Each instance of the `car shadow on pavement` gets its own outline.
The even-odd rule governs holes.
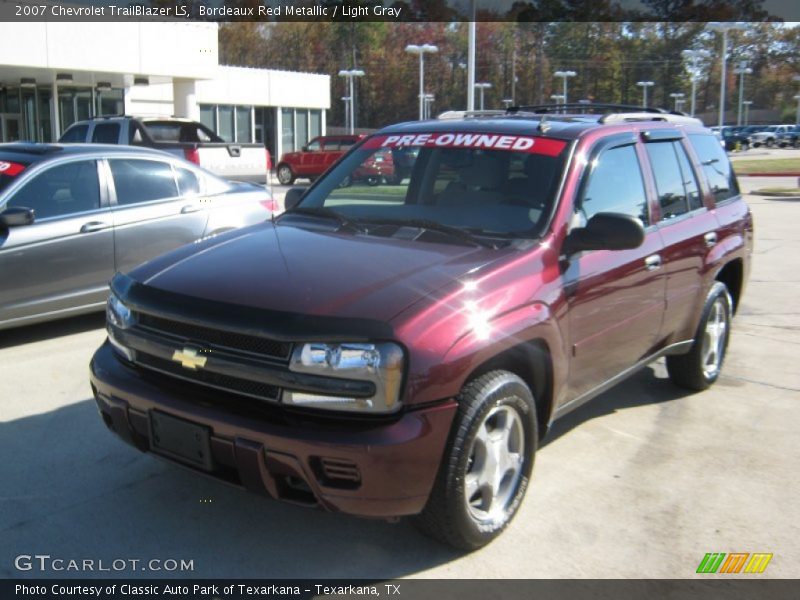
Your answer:
[[[7,330],[0,330],[0,349],[13,347],[45,340],[72,335],[95,329],[101,329],[105,327],[105,312],[95,312],[89,314],[63,319],[14,328]]]
[[[392,578],[408,575],[454,559],[460,554],[422,536],[405,520],[395,523],[338,515],[276,502],[198,475],[134,450],[109,432],[98,415],[93,398],[49,412],[0,423],[0,578],[31,577],[107,577],[111,576],[221,578]],[[58,559],[95,560],[95,572],[16,570],[15,556],[45,554]],[[193,561],[192,572],[140,571],[151,560]],[[102,560],[107,569],[115,559],[140,560],[135,570],[97,572],[97,561]]]
[[[541,445],[545,446],[589,420],[611,414],[621,410],[642,406],[658,404],[685,398],[695,392],[680,388],[673,384],[666,375],[663,359],[642,369],[623,382],[617,385],[556,421],[549,430]]]

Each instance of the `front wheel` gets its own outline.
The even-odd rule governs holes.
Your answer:
[[[417,526],[425,533],[447,544],[463,550],[473,550],[488,544],[507,527],[517,511],[528,485],[538,440],[535,401],[530,389],[522,379],[508,371],[493,371],[475,379],[464,387],[459,397],[459,408],[434,487],[425,509],[415,520]]]
[[[697,331],[690,351],[685,355],[667,356],[667,369],[671,380],[678,386],[697,391],[705,390],[713,384],[719,376],[726,352],[729,338],[732,312],[732,301],[726,286],[720,282],[715,282],[707,296]]]
[[[295,177],[293,173],[291,168],[287,165],[280,165],[277,170],[277,176],[280,184],[285,185],[290,185],[294,183]]]
[[[772,139],[768,139],[765,144],[767,148],[772,148],[774,145],[774,140]]]

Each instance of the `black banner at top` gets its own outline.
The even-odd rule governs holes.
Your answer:
[[[119,0],[42,0],[0,0],[0,21],[83,21],[157,20],[238,21],[280,22],[285,21],[340,22],[361,21],[404,22],[450,22],[483,21],[539,22],[683,22],[735,21],[744,22],[780,21],[789,22],[800,21],[800,3],[796,0],[610,0]]]

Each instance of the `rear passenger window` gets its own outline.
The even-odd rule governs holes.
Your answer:
[[[92,143],[117,144],[119,139],[120,126],[119,123],[99,123],[101,124],[96,124],[92,136]]]
[[[626,214],[639,218],[645,226],[649,224],[646,196],[640,164],[633,144],[610,149],[602,153],[594,163],[588,179],[584,186],[579,202],[579,206],[587,220],[596,214],[603,212],[612,212]]]
[[[83,124],[81,125],[76,125],[67,129],[59,141],[65,143],[82,143],[86,141],[86,137],[88,130],[88,124]]]
[[[129,159],[113,159],[108,162],[111,169],[118,205],[127,205],[176,197],[178,193],[175,179],[170,163],[151,160]]]
[[[665,220],[676,217],[702,206],[698,186],[684,149],[678,141],[668,141],[666,142],[653,142],[645,145],[654,174],[661,213],[661,218]]]
[[[179,193],[183,196],[194,196],[200,194],[200,185],[197,176],[190,170],[182,168],[177,168],[176,170],[178,182]]]
[[[689,138],[698,156],[710,188],[714,194],[716,202],[719,203],[738,195],[739,191],[736,179],[726,154],[715,136],[706,134],[690,134]]]

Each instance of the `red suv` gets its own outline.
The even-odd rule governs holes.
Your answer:
[[[507,114],[400,124],[382,130],[358,145],[309,189],[293,188],[286,195],[287,212],[274,221],[217,236],[177,250],[114,278],[108,305],[108,341],[96,352],[91,365],[92,386],[104,423],[126,442],[197,470],[275,499],[362,516],[389,517],[409,515],[427,533],[454,546],[471,550],[489,542],[509,524],[529,486],[535,451],[553,422],[659,357],[664,357],[673,383],[692,390],[704,390],[718,379],[726,352],[732,316],[740,302],[752,258],[753,224],[727,157],[713,133],[697,120],[661,111],[584,105],[511,109]],[[403,176],[374,187],[352,175],[387,150],[408,169]]]
[[[298,152],[287,153],[282,156],[276,168],[277,178],[282,185],[291,185],[298,177],[307,178],[313,181],[326,170],[348,150],[364,136],[354,135],[338,135],[336,136],[322,136],[314,138]]]

